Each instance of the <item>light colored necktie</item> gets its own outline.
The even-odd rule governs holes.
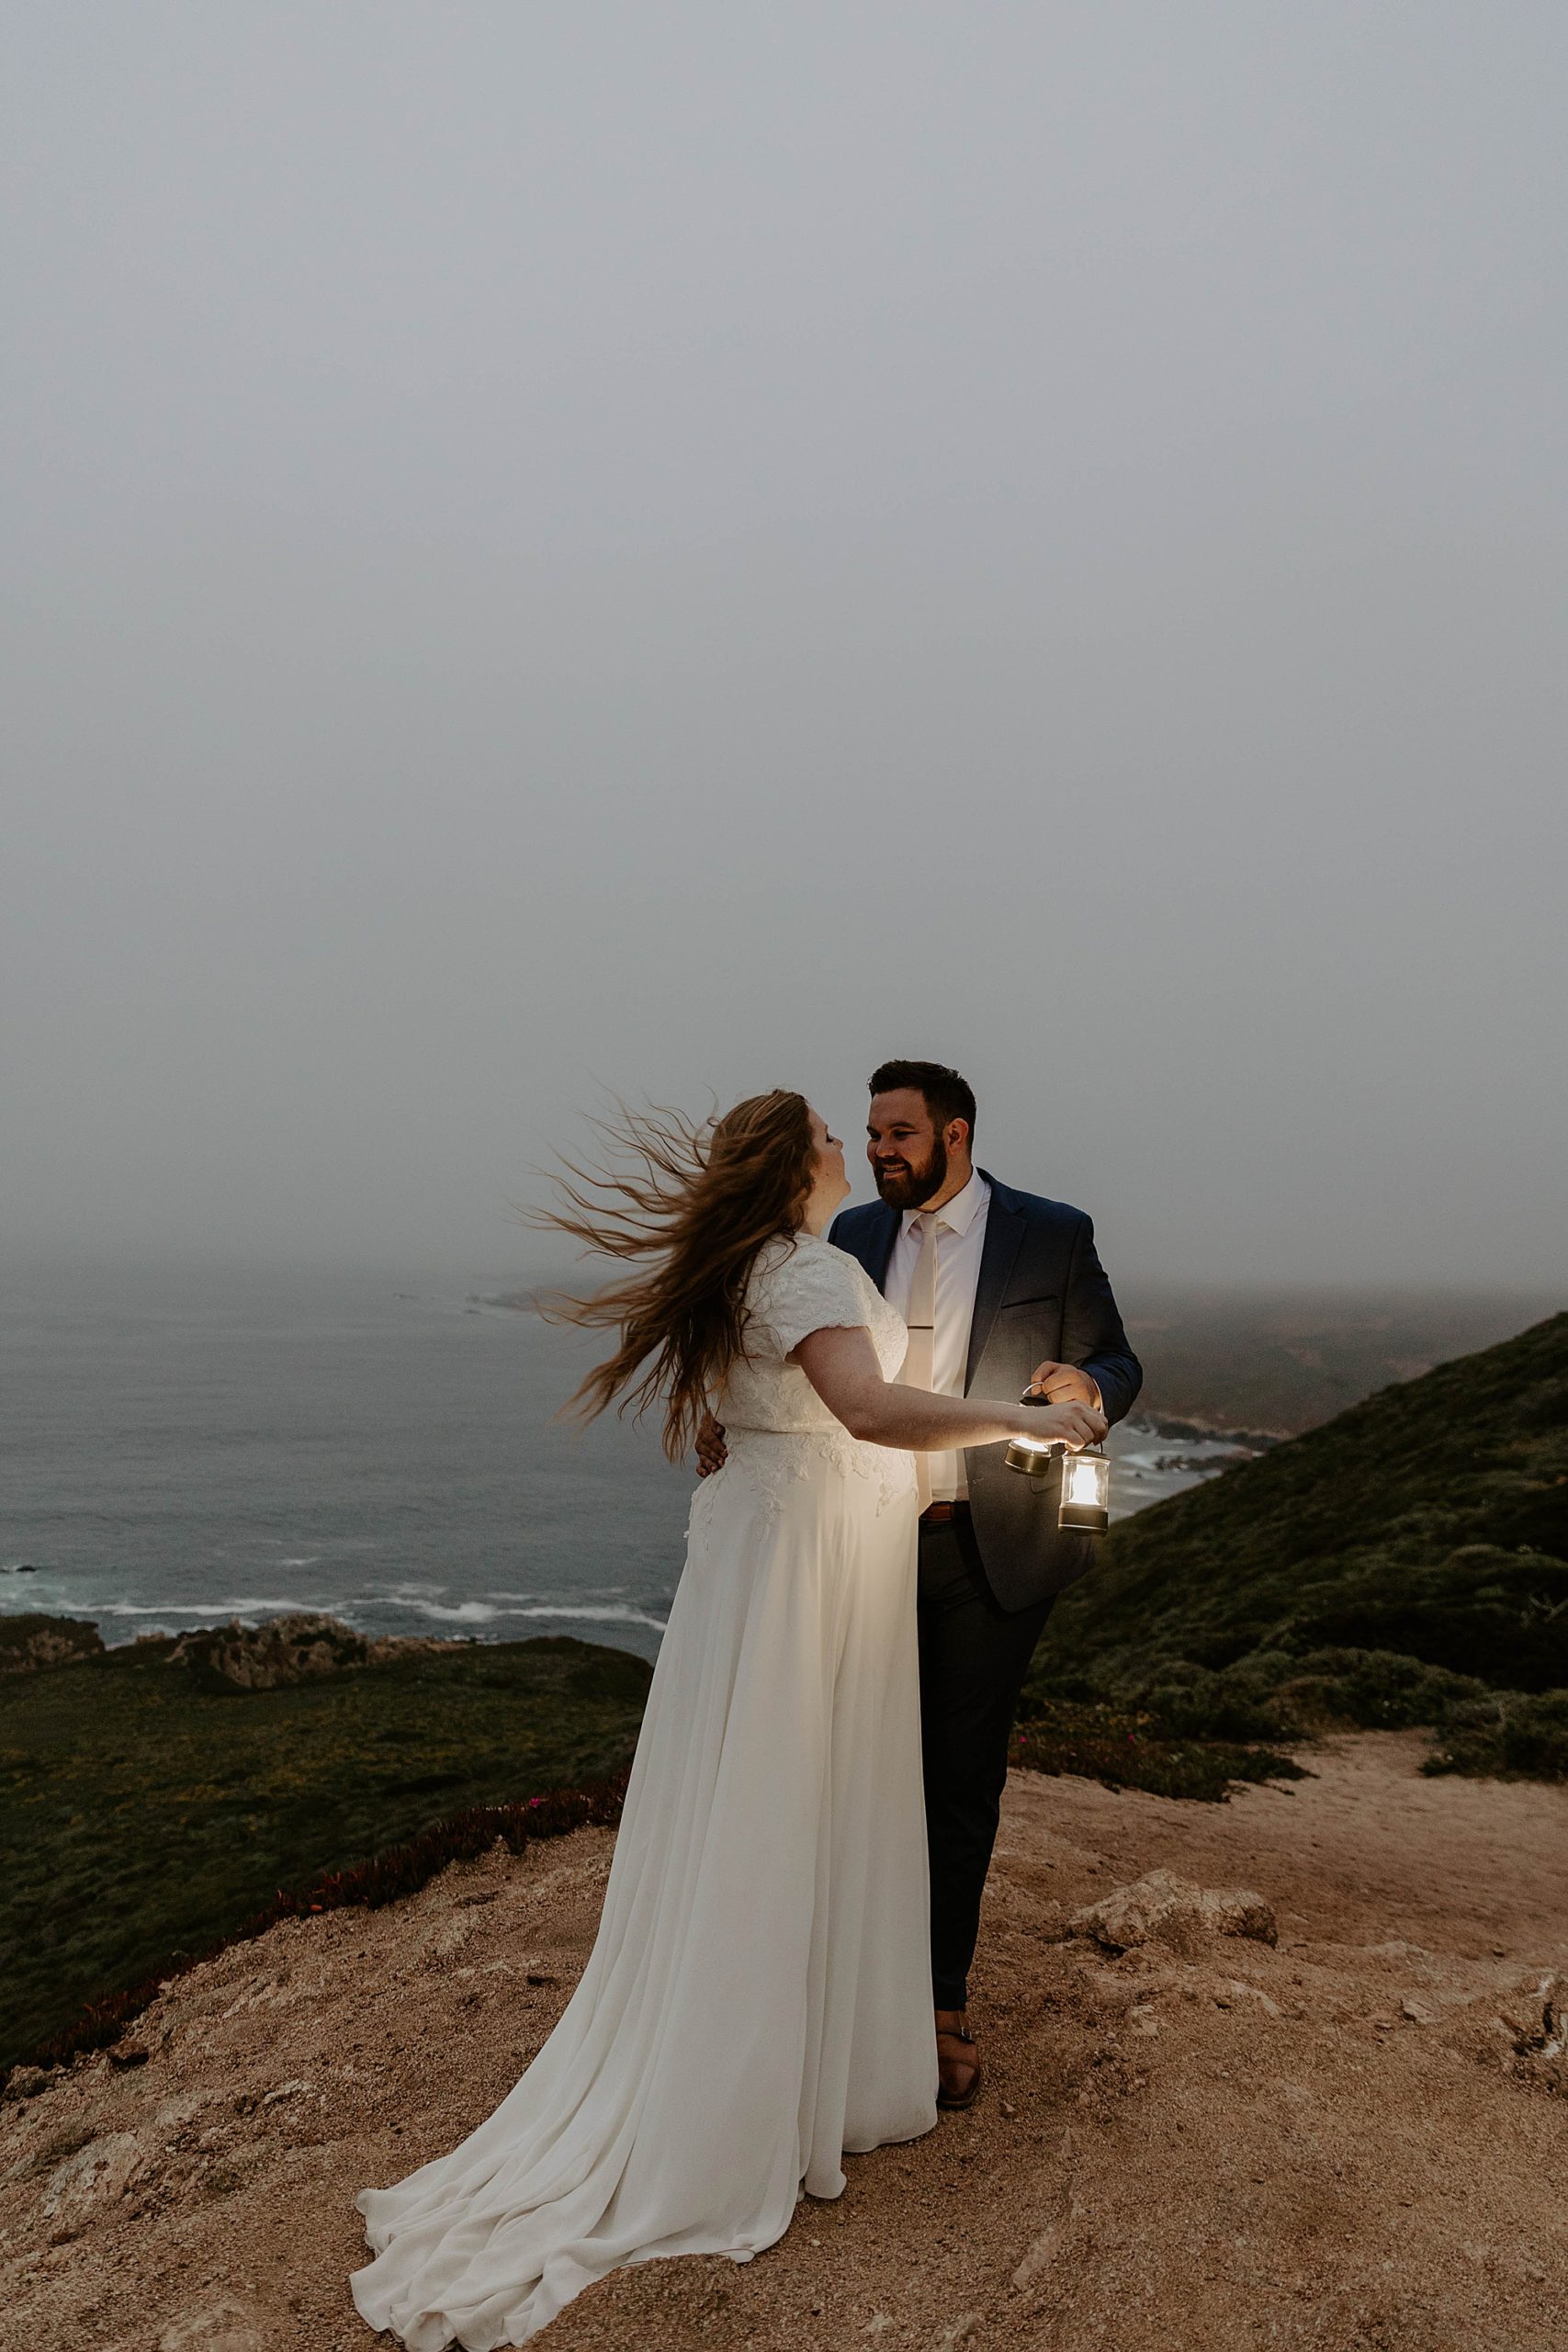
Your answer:
[[[906,1356],[899,1376],[901,1384],[929,1392],[933,1388],[936,1277],[937,1217],[929,1214],[915,1220],[914,1228],[920,1234],[920,1246],[912,1278],[907,1317],[909,1336]],[[924,1453],[915,1453],[919,1511],[923,1512],[931,1501],[931,1456]]]

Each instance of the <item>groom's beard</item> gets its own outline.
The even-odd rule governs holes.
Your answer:
[[[900,1212],[919,1207],[944,1185],[948,1172],[948,1157],[942,1138],[939,1135],[927,1159],[921,1163],[887,1163],[878,1160],[874,1167],[874,1182],[883,1203]]]

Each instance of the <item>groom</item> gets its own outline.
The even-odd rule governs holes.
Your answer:
[[[1127,1414],[1143,1380],[1082,1211],[1007,1187],[972,1163],[976,1097],[958,1072],[931,1061],[892,1060],[872,1075],[867,1151],[880,1203],[840,1212],[828,1238],[857,1261],[910,1323],[913,1341],[903,1376],[942,1393],[1011,1398],[1030,1387],[1051,1402],[1084,1401],[1114,1423]],[[1016,1705],[1036,1644],[1058,1593],[1094,1566],[1094,1538],[1056,1528],[1059,1466],[1045,1491],[1006,1469],[999,1447],[924,1457],[931,1497],[919,1520],[918,1598],[924,1786],[931,1872],[932,1970],[942,2107],[968,2107],[980,2088],[981,2066],[966,2017],[968,1977],[998,1816]],[[723,1463],[722,1430],[706,1423],[697,1447],[704,1476]]]

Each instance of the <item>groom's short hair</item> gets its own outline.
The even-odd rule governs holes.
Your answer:
[[[895,1059],[883,1063],[872,1075],[869,1084],[872,1095],[908,1089],[920,1092],[935,1125],[940,1128],[957,1117],[966,1121],[973,1140],[976,1113],[976,1098],[970,1086],[955,1069],[928,1060]]]

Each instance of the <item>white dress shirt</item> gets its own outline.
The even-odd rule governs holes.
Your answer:
[[[932,1386],[934,1394],[963,1396],[973,1317],[991,1189],[976,1170],[959,1193],[935,1211],[904,1211],[886,1273],[884,1295],[902,1314],[906,1314],[922,1236],[912,1228],[922,1216],[934,1216],[937,1226]],[[963,1452],[931,1453],[927,1458],[932,1500],[965,1499],[968,1494]]]

